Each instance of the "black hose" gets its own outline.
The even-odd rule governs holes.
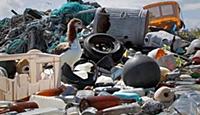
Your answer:
[[[12,9],[11,12],[16,15],[19,15],[16,11]]]

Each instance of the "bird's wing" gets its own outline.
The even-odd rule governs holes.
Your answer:
[[[68,50],[69,48],[70,50],[70,44],[67,42],[62,42],[64,43],[60,43],[55,49],[55,53],[58,54],[60,54]]]

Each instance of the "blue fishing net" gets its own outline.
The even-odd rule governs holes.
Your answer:
[[[87,13],[76,15],[79,12],[84,10],[93,9],[94,7],[90,5],[87,5],[81,4],[77,2],[66,2],[68,3],[64,3],[59,9],[54,9],[51,13],[52,16],[62,16],[68,14],[72,14],[73,16],[75,15],[77,16],[74,17],[81,19],[84,23],[84,24],[88,25],[93,19],[94,18],[94,14],[90,13]]]

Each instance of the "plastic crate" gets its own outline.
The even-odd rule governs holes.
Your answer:
[[[61,72],[60,65],[60,58],[58,55],[54,55],[50,54],[35,52],[37,53],[33,53],[13,54],[4,54],[0,56],[0,61],[18,60],[23,59],[27,59],[29,62],[29,74],[20,74],[16,75],[14,79],[10,79],[4,76],[0,76],[0,100],[16,100],[24,98],[37,92],[41,90],[58,87],[61,84],[60,79]],[[51,63],[53,65],[52,74],[46,78],[44,79],[41,75],[41,74],[44,70],[43,65],[47,63]]]

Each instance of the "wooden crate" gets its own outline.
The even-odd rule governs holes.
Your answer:
[[[11,54],[0,55],[0,61],[18,60],[22,59],[26,59],[29,61],[30,71],[29,69],[29,74],[16,74],[15,78],[14,79],[10,79],[6,77],[2,76],[0,76],[0,100],[16,100],[21,99],[28,96],[33,94],[41,90],[52,88],[59,87],[61,83],[60,80],[61,70],[60,61],[60,57],[57,55],[48,54],[44,53],[37,52],[35,53],[31,53],[15,54],[9,55]],[[51,63],[53,66],[53,73],[50,77],[43,79],[41,76],[42,71],[43,73],[43,65],[46,63]]]

